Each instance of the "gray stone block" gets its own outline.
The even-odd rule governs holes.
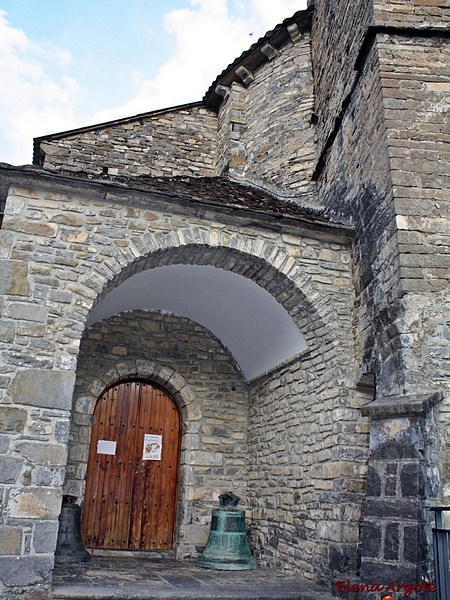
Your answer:
[[[373,498],[367,498],[365,508],[366,516],[375,517],[385,519],[393,518],[391,519],[411,519],[416,520],[420,515],[420,499],[384,498],[377,499]]]
[[[59,490],[41,487],[37,487],[27,486],[22,489],[16,490],[11,490],[9,497],[8,509],[9,513],[12,518],[18,518],[48,520],[55,520],[59,517],[61,506],[61,495]]]
[[[416,526],[406,526],[404,529],[404,546],[403,555],[404,561],[412,563],[419,563],[426,560],[428,551],[427,542],[420,527]]]
[[[21,549],[22,531],[20,528],[14,527],[2,527],[0,530],[0,547],[3,555],[15,555],[20,554]]]
[[[14,319],[36,322],[43,323],[45,320],[47,313],[46,307],[41,304],[28,302],[12,302],[5,307],[5,316]]]
[[[0,341],[7,343],[12,342],[14,338],[14,334],[15,330],[14,322],[6,320],[0,320]]]
[[[381,479],[379,474],[373,466],[369,466],[368,470],[367,479],[366,490],[367,496],[379,497],[381,494]]]
[[[399,545],[400,541],[399,534],[399,525],[395,523],[390,523],[386,525],[384,545],[384,559],[391,561],[397,561],[399,557]]]
[[[379,556],[381,547],[382,536],[381,525],[376,522],[366,521],[363,528],[362,545],[362,551],[363,555],[367,557],[371,557],[375,558]]]
[[[33,369],[19,372],[12,382],[11,391],[11,395],[15,403],[51,408],[70,410],[72,403],[72,395],[75,378],[75,374],[70,371],[59,371],[39,370]]]
[[[395,496],[397,492],[397,481],[396,477],[386,477],[385,488],[385,495],[388,496]]]
[[[9,448],[11,437],[8,435],[4,435],[0,434],[0,455],[5,454],[6,454]]]
[[[30,287],[27,279],[28,271],[28,267],[26,261],[6,260],[0,260],[0,294],[8,294],[16,296],[28,296],[30,293]]]
[[[44,356],[33,353],[28,353],[22,350],[22,351],[3,352],[4,361],[10,364],[32,369],[36,368],[49,369],[53,366],[53,358],[50,356]]]
[[[33,545],[36,553],[52,553],[55,551],[57,539],[59,525],[58,521],[37,521],[34,528]]]
[[[15,483],[20,472],[22,467],[22,461],[14,458],[4,456],[0,458],[0,483]]]
[[[362,561],[360,576],[362,582],[375,582],[385,586],[390,584],[392,582],[416,582],[416,569],[415,565],[408,565],[392,564],[381,562],[377,562],[369,560]]]
[[[26,423],[28,414],[26,410],[9,406],[0,406],[0,431],[8,432],[19,432],[23,431]]]
[[[50,581],[53,568],[53,562],[50,558],[30,556],[24,557],[12,557],[0,556],[0,580],[6,587],[13,587],[28,586],[43,582]]]
[[[63,485],[64,481],[65,473],[65,468],[44,467],[40,467],[33,470],[34,478],[33,480],[36,485],[41,486],[50,486],[54,485],[59,487]]]
[[[405,497],[415,498],[423,495],[425,486],[424,475],[420,465],[412,463],[401,466],[400,479],[402,496]]]
[[[52,444],[47,442],[22,442],[15,445],[15,450],[23,455],[33,464],[49,466],[64,466],[66,462],[67,454],[66,448],[61,445]]]

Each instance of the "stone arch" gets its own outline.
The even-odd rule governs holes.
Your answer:
[[[182,376],[173,369],[165,365],[161,365],[152,360],[147,361],[143,359],[128,358],[130,359],[119,359],[113,367],[107,369],[88,385],[89,395],[83,396],[83,409],[86,414],[93,414],[94,408],[99,395],[107,388],[116,383],[118,383],[127,379],[139,377],[153,381],[166,389],[174,399],[180,409],[182,418],[189,418],[187,412],[192,401],[193,395],[193,391],[186,380]]]
[[[118,262],[111,277],[97,291],[92,307],[116,287],[133,275],[145,270],[175,264],[209,265],[233,272],[251,280],[271,294],[287,311],[304,335],[309,349],[307,360],[298,360],[283,367],[277,376],[276,371],[254,382],[247,392],[247,399],[252,395],[251,405],[252,433],[255,444],[265,448],[274,423],[279,431],[279,438],[286,446],[280,450],[280,458],[290,460],[284,465],[286,479],[304,489],[304,495],[298,494],[301,502],[310,494],[319,502],[319,494],[316,490],[316,479],[321,468],[315,468],[315,461],[326,460],[331,448],[337,446],[337,434],[327,433],[326,449],[315,448],[308,455],[308,463],[297,466],[302,443],[308,444],[308,427],[313,420],[316,427],[330,428],[333,407],[349,404],[344,387],[348,388],[352,375],[347,376],[351,340],[349,320],[342,326],[338,315],[349,311],[348,294],[323,275],[327,271],[318,263],[315,272],[305,269],[300,256],[290,254],[283,247],[281,236],[254,237],[238,233],[234,236],[217,232],[217,237],[204,230],[199,238],[193,228],[187,228],[176,234],[173,230],[166,234],[144,234],[140,243],[140,250]],[[146,374],[165,387],[180,403],[182,411],[196,410],[189,385],[177,378],[178,373],[155,361],[144,365],[140,361],[118,359],[113,368],[108,367],[90,386],[88,395],[76,399],[75,406],[86,403],[90,406],[106,385],[127,377]],[[255,522],[254,538],[260,547],[260,558],[268,564],[279,558],[275,550],[272,557],[265,549],[265,515],[270,513],[253,492],[248,484],[249,501],[254,512],[261,515]],[[254,480],[262,485],[266,468],[255,454],[253,458]],[[294,425],[293,435],[288,439],[285,413],[294,410],[297,417],[290,418],[289,429]],[[197,504],[202,504],[200,517],[210,508],[211,498],[203,495]],[[186,527],[191,506],[185,506],[180,512],[181,518],[180,527]],[[279,555],[290,560],[289,552],[295,553],[295,540],[293,535],[292,548],[290,539],[286,556]],[[187,467],[180,479],[187,482],[192,473]],[[329,541],[324,541],[320,550],[327,551]],[[86,425],[89,426],[89,411],[85,408]],[[188,556],[193,557],[192,548],[197,546],[192,541]],[[358,419],[357,411],[351,411],[351,419]],[[348,418],[344,412],[332,418]],[[326,508],[323,508],[323,519],[329,518]],[[316,241],[314,246],[319,250],[322,242]],[[196,521],[195,530],[204,523]],[[285,514],[281,512],[276,519],[283,519]],[[340,354],[338,348],[344,348],[345,352]],[[340,337],[341,344],[335,342]]]
[[[192,403],[194,396],[194,391],[182,375],[166,365],[162,365],[153,360],[135,359],[131,358],[126,360],[119,359],[114,366],[107,369],[96,379],[92,378],[83,395],[74,398],[72,410],[71,438],[75,443],[69,442],[68,479],[65,485],[65,493],[76,496],[81,503],[84,492],[84,480],[89,448],[93,414],[98,398],[103,391],[112,385],[131,378],[142,378],[156,383],[165,389],[172,396],[180,411],[181,419],[183,424],[191,420]],[[190,435],[184,429],[181,435]]]
[[[316,302],[322,292],[315,283],[313,277],[305,272],[299,261],[288,255],[283,248],[262,238],[253,239],[249,238],[245,244],[229,235],[228,245],[218,245],[217,240],[211,239],[211,245],[203,243],[190,243],[169,245],[174,236],[167,235],[148,245],[153,246],[159,244],[158,248],[146,255],[124,265],[114,277],[107,281],[91,306],[91,310],[113,289],[125,281],[131,276],[148,269],[177,264],[209,265],[236,273],[252,280],[267,291],[283,306],[302,332],[309,347],[316,346],[315,340],[319,334],[321,344],[331,342],[339,327],[339,322],[330,315],[334,310],[333,303]],[[191,235],[181,229],[178,236],[183,240],[195,238],[192,230],[188,229]]]

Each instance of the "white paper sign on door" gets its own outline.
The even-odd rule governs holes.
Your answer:
[[[97,453],[100,454],[115,455],[116,453],[116,447],[117,441],[98,440],[97,445]]]
[[[160,435],[149,434],[145,434],[144,439],[143,457],[141,458],[144,460],[161,460],[162,436]]]

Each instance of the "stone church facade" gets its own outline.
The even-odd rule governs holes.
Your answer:
[[[169,395],[182,423],[172,553],[179,559],[194,560],[207,541],[211,512],[220,494],[233,489],[245,509],[251,547],[260,564],[294,573],[335,590],[336,581],[346,579],[370,583],[433,581],[430,506],[449,503],[450,339],[450,200],[449,196],[450,8],[447,0],[317,0],[270,31],[222,72],[199,102],[35,139],[33,166],[1,165],[2,225],[0,255],[0,495],[2,502],[0,541],[0,584],[4,598],[49,598],[62,497],[70,494],[83,506],[96,404],[105,391],[128,382],[148,382]]]

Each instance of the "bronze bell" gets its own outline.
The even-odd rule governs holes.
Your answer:
[[[84,547],[81,536],[81,507],[74,503],[76,499],[74,496],[63,496],[63,501],[61,511],[59,518],[59,527],[55,557],[55,564],[85,563],[89,561],[91,557]]]
[[[258,567],[257,563],[251,553],[246,536],[245,525],[245,511],[236,508],[239,499],[234,493],[230,492],[219,496],[220,508],[213,509],[210,533],[208,541],[202,553],[196,562],[196,566],[218,570],[252,570]]]

